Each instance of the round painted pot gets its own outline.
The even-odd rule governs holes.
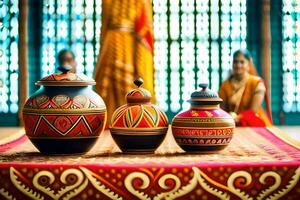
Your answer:
[[[150,103],[151,95],[149,91],[145,89],[140,87],[144,81],[140,78],[134,81],[134,82],[138,88],[134,89],[128,93],[127,92],[126,98],[127,104],[124,105],[115,110],[111,119],[110,124],[110,128],[111,134],[113,138],[124,154],[125,153],[153,153],[162,142],[164,139],[168,129],[168,120],[164,112],[154,105]]]
[[[35,84],[41,87],[26,101],[23,111],[23,116],[26,134],[30,140],[41,153],[48,154],[64,154],[85,153],[92,147],[105,127],[106,121],[106,107],[101,97],[92,90],[91,85],[95,85],[95,81],[83,75],[75,74],[69,71],[71,68],[67,66],[58,68],[63,72],[45,77]]]
[[[181,148],[187,152],[212,151],[224,149],[228,145],[232,138],[235,126],[234,120],[230,114],[221,109],[219,105],[222,101],[217,94],[207,88],[207,84],[200,84],[198,85],[203,89],[200,91],[193,92],[189,101],[191,105],[191,108],[176,115],[172,122],[172,131],[176,141]]]

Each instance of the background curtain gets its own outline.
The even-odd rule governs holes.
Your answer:
[[[108,117],[109,121],[114,110],[121,105],[125,103],[125,96],[128,91],[134,87],[133,81],[137,76],[141,76],[144,80],[143,87],[149,90],[154,96],[154,79],[153,56],[153,31],[152,8],[151,0],[104,0],[102,6],[102,16],[101,45],[100,53],[98,57],[94,75],[97,84],[95,87],[96,92],[100,94],[105,101],[108,111]]]

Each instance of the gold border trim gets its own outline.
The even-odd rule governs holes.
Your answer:
[[[280,129],[281,128],[274,126],[270,126],[272,127],[266,127],[267,131],[268,130],[274,135],[288,144],[300,150],[300,141],[298,141],[292,138],[286,133]]]
[[[90,136],[78,137],[80,136],[76,137],[63,137],[65,136],[59,137],[50,137],[52,136],[48,137],[38,137],[40,136],[35,137],[29,136],[28,135],[26,136],[30,139],[48,139],[46,140],[50,139],[48,140],[55,139],[63,140],[74,139],[84,139],[95,138],[99,138],[100,136],[101,135],[97,136]]]
[[[119,133],[121,132],[116,132],[112,131],[111,134],[114,135],[122,135],[138,137],[141,136],[147,136],[162,135],[166,135],[166,133],[164,132],[137,132],[139,131],[135,132],[125,132]]]
[[[134,130],[140,131],[151,132],[153,130],[161,130],[168,129],[168,125],[167,127],[162,127],[146,128],[127,128],[111,127],[108,129],[113,130],[120,130],[124,131],[124,130],[128,131],[126,130],[131,131],[136,131]],[[148,129],[150,130],[147,130]]]
[[[207,122],[188,122],[190,123],[186,122],[174,122],[173,121],[172,126],[177,127],[205,127],[203,128],[208,127],[224,127],[233,126],[236,124],[223,122],[222,123],[220,122],[221,123],[216,122],[212,123],[214,122],[205,123]]]
[[[44,86],[76,86],[74,87],[79,86],[83,86],[96,85],[96,82],[92,81],[38,81],[34,84],[36,85],[40,85],[39,86],[43,85]]]
[[[89,108],[85,109],[50,109],[38,109],[24,108],[23,111],[24,114],[85,114],[102,113],[106,113],[106,107],[102,108],[98,108],[94,109]]]
[[[193,129],[205,129],[203,130],[208,129],[221,129],[225,128],[230,129],[231,127],[234,131],[235,127],[236,126],[228,127],[184,127],[176,126],[172,126],[172,128],[175,127],[173,128],[186,129],[188,128]]]
[[[187,143],[181,143],[176,141],[177,143],[183,146],[196,146],[203,147],[218,146],[227,146],[230,142],[229,143],[221,144],[210,144],[212,145],[205,144],[201,144]],[[214,151],[205,150],[207,151],[202,150],[199,151],[207,152],[206,151],[212,152]],[[217,149],[216,151],[218,151]]]
[[[224,136],[220,135],[222,136],[212,135],[177,135],[173,137],[176,139],[182,139],[180,138],[187,139],[230,139],[228,138],[232,139],[234,137],[231,135],[227,136],[223,135]]]
[[[176,119],[177,120],[184,119],[182,120],[195,119],[199,119],[197,118],[202,119],[225,119],[223,120],[228,119],[233,120],[233,118],[231,117],[208,117],[206,116],[202,117],[196,116],[194,117],[182,117],[174,118],[174,121]]]
[[[169,128],[157,128],[153,130],[153,129],[151,130],[137,129],[134,128],[130,129],[123,128],[123,129],[110,128],[110,131],[112,135],[124,135],[137,136],[160,135],[166,135],[167,133],[167,129]]]

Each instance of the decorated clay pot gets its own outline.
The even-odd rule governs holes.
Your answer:
[[[35,146],[41,153],[50,154],[62,154],[83,153],[88,151],[96,141],[103,130],[106,123],[106,107],[101,97],[92,90],[90,85],[95,85],[95,81],[82,74],[81,75],[70,72],[71,67],[67,66],[58,68],[63,73],[52,74],[40,80],[35,84],[41,86],[27,101],[23,110],[23,115],[26,133],[28,137]]]
[[[149,91],[141,87],[143,81],[140,77],[133,82],[138,88],[134,89],[127,93],[126,98],[127,104],[124,105],[115,110],[111,119],[110,126],[110,130],[113,138],[120,148],[124,153],[153,153],[156,149],[162,142],[165,137],[166,133],[168,129],[168,121],[165,113],[156,106],[150,103],[151,95]]]
[[[232,138],[235,125],[234,119],[226,112],[219,107],[219,105],[222,101],[215,92],[207,89],[207,84],[200,84],[198,85],[203,89],[200,91],[193,92],[189,101],[191,105],[190,109],[182,112],[176,115],[172,122],[172,131],[176,141],[180,147],[186,151],[205,151],[220,150],[224,148],[228,145]]]

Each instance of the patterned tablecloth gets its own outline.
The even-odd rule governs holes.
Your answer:
[[[287,137],[284,133],[274,128],[237,128],[233,140],[225,150],[219,152],[196,154],[186,154],[178,147],[169,131],[165,141],[153,155],[123,155],[114,143],[108,131],[103,133],[97,143],[90,152],[84,155],[62,156],[43,156],[34,148],[28,139],[22,139],[23,142],[14,142],[0,150],[0,199],[111,199],[239,199],[300,199],[300,143]]]

